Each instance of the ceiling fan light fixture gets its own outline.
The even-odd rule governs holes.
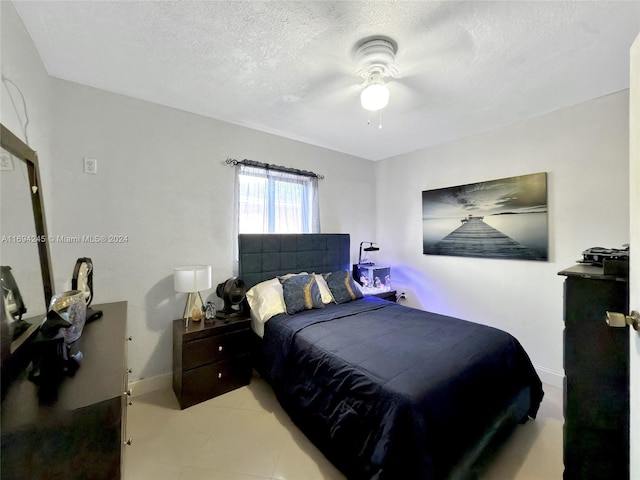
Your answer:
[[[389,90],[382,80],[378,79],[370,82],[367,86],[361,93],[361,103],[363,108],[370,111],[377,111],[386,107],[389,101]]]

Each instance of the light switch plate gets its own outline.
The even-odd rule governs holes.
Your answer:
[[[14,167],[13,160],[10,155],[3,153],[0,156],[0,171],[7,171],[14,170]]]
[[[97,159],[84,157],[84,173],[89,174],[97,174]]]

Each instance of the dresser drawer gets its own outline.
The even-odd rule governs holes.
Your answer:
[[[232,358],[249,352],[251,339],[250,330],[248,329],[226,334],[214,336],[184,343],[182,354],[182,369],[189,370],[204,365]]]
[[[242,386],[249,384],[251,376],[251,364],[249,355],[245,354],[230,360],[222,361],[198,367],[184,372],[182,378],[182,386],[181,407],[184,408],[233,390]]]

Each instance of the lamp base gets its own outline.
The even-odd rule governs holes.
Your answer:
[[[200,321],[203,315],[199,315],[195,318],[193,315],[194,308],[198,311],[202,312],[203,302],[201,296],[199,292],[192,292],[188,294],[188,296],[183,315],[183,317],[185,320],[185,325],[188,325],[189,318],[191,318],[195,321]]]

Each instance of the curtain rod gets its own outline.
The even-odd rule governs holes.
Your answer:
[[[313,172],[287,167],[259,162],[253,160],[245,159],[239,161],[231,158],[227,158],[225,162],[228,165],[243,165],[257,167],[261,167],[269,170],[269,169],[282,172],[297,174],[302,176],[315,177],[321,180],[325,178],[324,175],[318,174]]]

